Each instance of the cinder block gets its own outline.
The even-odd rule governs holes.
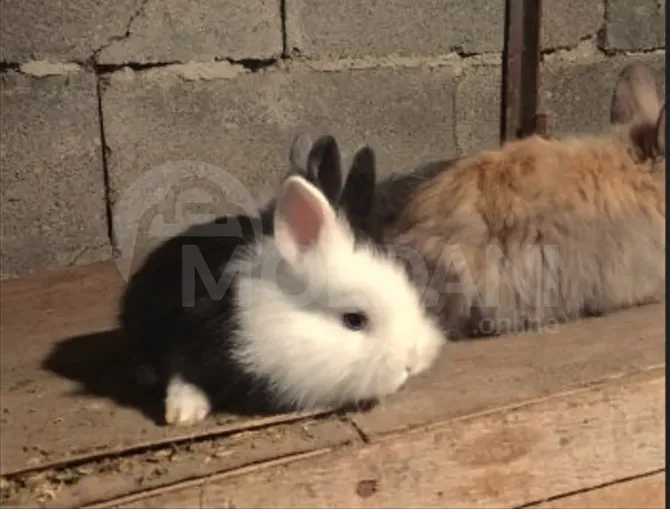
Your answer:
[[[110,165],[110,179],[115,210],[115,240],[124,257],[134,257],[138,252],[191,223],[234,211],[252,212],[263,189],[274,190],[280,174],[287,170],[290,141],[297,132],[306,130],[315,134],[330,132],[340,141],[346,169],[353,151],[366,141],[377,150],[380,173],[407,170],[421,163],[453,154],[453,75],[450,69],[383,69],[349,72],[315,72],[294,68],[290,73],[278,70],[242,75],[232,80],[185,81],[174,76],[149,72],[116,73],[102,95]],[[182,170],[200,174],[200,183],[179,184],[179,179],[169,180]],[[199,216],[191,220],[185,211],[195,200],[199,205]]]
[[[457,147],[463,154],[476,149],[496,147],[499,142],[501,78],[501,65],[488,66],[477,66],[464,71],[456,86],[456,106],[455,110]]]
[[[406,57],[446,54],[457,49],[467,53],[497,52],[503,50],[504,2],[484,0],[401,0],[369,1],[345,0],[334,2],[327,0],[286,0],[288,48],[310,57],[357,58],[368,56],[377,57],[391,55]]]
[[[61,0],[0,0],[0,61],[20,63],[32,60],[45,60],[56,62],[84,61],[92,57],[95,52],[116,37],[124,36],[129,22],[143,3],[143,0],[70,0],[66,2]]]
[[[95,75],[83,73],[37,79],[11,73],[3,75],[0,81],[1,87],[2,119],[0,131],[0,204],[1,228],[0,259],[2,276],[9,276],[29,272],[37,268],[64,266],[107,258],[111,255],[107,230],[105,199]]]
[[[594,61],[552,60],[543,64],[541,78],[540,110],[548,115],[550,135],[559,135],[578,132],[595,133],[602,131],[609,124],[609,109],[613,90],[618,74],[626,64],[636,59],[647,62],[657,71],[659,88],[662,94],[665,66],[663,54],[638,57],[619,57]],[[456,120],[457,146],[464,152],[495,146],[499,143],[501,76],[499,66],[483,66],[466,71],[456,86]]]
[[[596,63],[586,63],[582,64],[558,61],[549,63],[546,67],[543,90],[543,109],[549,116],[552,133],[560,134],[578,131],[596,133],[609,125],[611,99],[618,75],[625,65],[636,60],[646,62],[656,71],[659,91],[663,95],[665,70],[664,55],[643,55],[635,57],[622,56],[600,61]]]
[[[5,62],[23,62],[31,60],[47,60],[57,62],[84,61],[96,55],[102,64],[149,63],[199,60],[205,61],[217,58],[270,58],[282,53],[281,13],[280,0],[204,0],[196,2],[188,0],[107,0],[103,1],[89,0],[50,1],[34,0],[0,0],[0,59]]]
[[[591,36],[596,36],[603,24],[605,11],[604,1],[584,0],[552,0],[542,2],[542,13],[541,40],[543,49],[567,48],[576,46],[580,41]]]
[[[147,63],[164,62],[210,61],[216,58],[251,59],[271,58],[280,55],[283,49],[282,42],[281,11],[280,0],[202,0],[195,2],[190,0],[147,1],[129,25],[128,35],[112,42],[101,51],[98,60],[101,64],[121,64],[131,62]]]
[[[305,56],[319,58],[353,58],[389,56],[412,57],[446,54],[456,50],[471,54],[502,51],[504,36],[504,3],[484,0],[388,0],[384,2],[362,2],[351,0],[332,2],[325,0],[287,0],[287,38],[289,50],[297,50]],[[573,46],[586,37],[596,34],[602,25],[604,13],[603,2],[588,0],[553,0],[543,4],[542,42],[545,49]]]
[[[665,0],[608,0],[607,11],[607,22],[605,26],[602,43],[606,49],[631,51],[648,49],[665,48]]]

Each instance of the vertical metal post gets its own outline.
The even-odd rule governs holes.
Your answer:
[[[520,120],[519,116],[521,95],[522,56],[523,48],[523,16],[524,0],[506,0],[505,5],[505,27],[503,55],[500,142],[502,143],[517,136]]]
[[[536,132],[536,119],[539,96],[539,90],[540,48],[541,0],[524,0],[524,41],[522,83],[522,108],[521,137],[527,136]]]
[[[546,116],[537,114],[539,81],[541,35],[541,0],[507,0],[505,16],[505,41],[502,78],[503,86],[500,137],[501,144],[507,140],[524,137],[537,132],[543,135],[546,133]]]

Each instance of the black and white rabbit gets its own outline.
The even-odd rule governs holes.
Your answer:
[[[189,425],[203,420],[211,411],[230,402],[276,411],[318,408],[336,408],[358,402],[378,400],[399,390],[409,377],[430,368],[445,340],[435,322],[424,312],[419,296],[400,265],[363,236],[338,211],[341,182],[338,148],[333,138],[325,137],[310,147],[308,172],[295,171],[284,179],[276,198],[256,217],[229,217],[192,228],[156,248],[130,281],[122,301],[121,322],[139,363],[165,391],[165,422],[174,425]],[[206,273],[194,274],[199,262]]]

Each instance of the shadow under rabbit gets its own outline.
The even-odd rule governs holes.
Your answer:
[[[55,345],[42,363],[42,368],[64,378],[77,382],[80,388],[72,397],[91,396],[109,399],[119,406],[137,409],[148,418],[158,423],[162,420],[162,398],[159,391],[140,386],[134,378],[134,367],[122,334],[120,330],[110,330],[102,332],[66,338]]]
[[[149,386],[140,383],[130,347],[125,340],[121,330],[116,329],[97,333],[77,336],[64,339],[54,346],[42,363],[42,368],[64,378],[77,382],[80,388],[72,397],[92,396],[107,399],[119,406],[138,410],[146,417],[158,425],[165,425],[164,389],[161,385]],[[278,409],[260,389],[255,394],[230,392],[222,400],[226,402],[212,408],[214,413],[232,414],[245,417],[272,416],[296,410],[287,408]],[[368,412],[377,406],[378,401],[360,401],[332,411],[333,413]]]

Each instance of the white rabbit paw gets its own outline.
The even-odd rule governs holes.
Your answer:
[[[211,408],[208,396],[201,389],[185,381],[177,375],[172,378],[167,387],[165,403],[165,420],[167,424],[185,426],[192,425],[202,421],[209,415]]]

